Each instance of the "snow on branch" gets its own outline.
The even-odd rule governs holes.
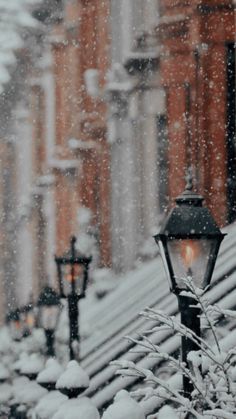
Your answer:
[[[186,281],[187,288],[186,295],[195,300],[202,313],[201,317],[211,331],[215,344],[213,345],[179,322],[175,316],[170,316],[162,311],[147,308],[140,314],[155,324],[148,331],[137,338],[125,337],[132,343],[138,353],[143,352],[147,357],[156,359],[168,365],[169,371],[169,379],[162,379],[161,373],[152,371],[130,361],[113,361],[112,365],[117,365],[117,375],[137,377],[144,381],[142,387],[132,392],[131,396],[143,401],[155,397],[160,401],[159,405],[168,404],[175,408],[179,419],[189,414],[195,419],[232,419],[236,417],[236,351],[234,342],[230,342],[233,346],[225,352],[221,347],[217,334],[217,329],[215,323],[216,317],[236,317],[236,312],[231,310],[223,309],[216,305],[211,305],[202,291],[196,288],[188,277]],[[158,336],[157,331],[168,330],[173,333],[192,340],[200,350],[192,351],[188,354],[188,365],[173,355],[164,351],[162,345],[153,340],[153,336]],[[185,397],[181,388],[172,385],[171,374],[187,376],[194,386],[190,400]]]

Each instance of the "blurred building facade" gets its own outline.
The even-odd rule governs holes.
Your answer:
[[[90,209],[92,216],[89,234],[93,236],[98,249],[97,266],[110,266],[120,273],[133,268],[137,259],[151,257],[152,252],[147,241],[157,229],[165,211],[184,187],[184,177],[187,167],[193,166],[197,189],[203,194],[215,217],[222,226],[235,220],[236,181],[235,146],[235,6],[231,0],[192,1],[162,0],[109,0],[66,0],[52,0],[41,3],[33,13],[40,25],[24,46],[13,81],[16,85],[12,96],[12,85],[5,92],[7,99],[1,102],[2,133],[0,170],[2,175],[0,204],[2,213],[1,242],[1,282],[3,303],[26,304],[32,292],[35,300],[41,287],[47,283],[57,285],[53,254],[66,252],[71,234],[79,234],[78,209],[83,208]]]
[[[236,165],[235,156],[235,48],[236,21],[235,16],[235,4],[232,0],[190,1],[162,0],[160,4],[161,18],[158,28],[158,34],[163,51],[160,64],[162,77],[162,84],[166,91],[167,101],[168,133],[169,142],[168,151],[169,183],[169,195],[171,199],[178,195],[184,187],[184,172],[187,166],[193,166],[195,174],[196,187],[204,196],[215,218],[220,225],[224,225],[235,220],[236,213],[235,176]]]
[[[119,2],[111,1],[111,66],[106,88],[109,107],[108,118],[108,141],[111,146],[111,221],[112,255],[113,267],[119,272],[133,268],[138,257],[146,252],[145,245],[158,223],[162,209],[159,183],[161,166],[158,139],[161,131],[158,126],[158,122],[165,113],[165,95],[160,85],[158,68],[159,58],[159,49],[155,32],[155,28],[159,17],[158,10],[158,1],[152,0],[146,2],[129,0]],[[165,180],[163,175],[161,188],[165,188]]]
[[[34,240],[36,244],[38,264],[36,278],[39,285],[49,281],[56,287],[56,275],[54,263],[54,255],[64,253],[68,249],[70,237],[74,234],[78,236],[80,229],[77,212],[83,207],[92,213],[89,233],[96,243],[98,257],[97,264],[104,266],[110,266],[109,199],[109,147],[106,141],[106,109],[102,100],[94,100],[87,93],[84,75],[87,69],[98,67],[101,86],[107,69],[108,34],[107,29],[108,3],[104,2],[101,8],[99,2],[69,1],[65,2],[56,2],[49,8],[50,3],[46,2],[43,8],[39,8],[35,15],[45,24],[45,32],[41,47],[41,51],[36,72],[31,81],[31,111],[34,129],[33,136],[35,145],[34,156],[34,168],[36,175],[35,190],[37,214],[36,227]]]

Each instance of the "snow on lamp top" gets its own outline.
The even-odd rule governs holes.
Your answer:
[[[35,412],[37,416],[41,419],[51,419],[53,415],[57,412],[61,405],[66,402],[67,398],[67,397],[62,394],[58,391],[50,391],[52,392],[48,392],[45,396],[40,399],[35,408]]]
[[[87,373],[83,370],[75,360],[73,360],[68,363],[66,370],[64,372],[57,381],[56,386],[57,389],[59,389],[66,388],[64,389],[79,388],[84,390],[89,387],[89,377]]]
[[[108,407],[108,408],[104,413],[102,417],[102,419],[145,419],[145,416],[143,411],[139,404],[133,399],[132,399],[129,394],[126,390],[122,390],[117,393],[117,394],[114,399],[114,403]]]
[[[23,385],[18,387],[17,391],[13,392],[15,393],[15,397],[14,399],[17,404],[21,404],[22,403],[28,405],[33,405],[37,403],[41,398],[47,394],[47,390],[44,389],[34,381],[28,381]]]
[[[166,405],[167,406],[162,407],[158,415],[158,419],[178,419],[178,417],[174,409],[170,406]]]
[[[63,369],[56,359],[51,358],[46,361],[45,369],[44,369],[38,374],[37,381],[39,384],[49,382],[47,383],[56,382],[62,374],[63,373]]]
[[[43,361],[41,357],[37,354],[31,354],[31,355],[22,360],[21,369],[21,373],[25,375],[32,374],[37,374],[42,370],[43,366]]]
[[[6,381],[10,376],[9,370],[1,363],[0,364],[0,382]]]
[[[77,399],[69,400],[68,400],[64,403],[61,406],[57,412],[53,415],[52,419],[100,419],[100,417],[99,413],[97,409],[92,403],[89,398],[83,396]],[[139,419],[138,417],[135,419]]]

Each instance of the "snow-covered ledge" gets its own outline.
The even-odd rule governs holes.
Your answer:
[[[55,181],[55,176],[52,174],[48,174],[46,175],[42,175],[37,178],[35,183],[36,187],[48,188],[54,185]]]
[[[99,148],[99,144],[92,140],[86,140],[86,141],[74,138],[70,138],[68,142],[69,146],[70,149],[74,151],[78,150],[84,151],[88,151],[90,150]]]
[[[73,172],[77,171],[80,167],[81,165],[79,160],[75,159],[60,159],[54,158],[49,160],[49,164],[50,168],[56,170],[64,172]]]

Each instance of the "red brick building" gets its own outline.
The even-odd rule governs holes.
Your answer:
[[[109,59],[108,46],[107,17],[109,13],[109,2],[89,1],[67,1],[60,17],[54,24],[50,35],[53,61],[53,69],[55,84],[55,151],[52,165],[55,178],[56,227],[56,252],[62,253],[68,245],[68,239],[72,233],[75,233],[76,223],[76,215],[79,207],[84,206],[90,209],[93,215],[93,225],[95,229],[100,253],[100,265],[109,265],[110,261],[109,230],[109,151],[105,137],[106,133],[105,120],[106,109],[102,100],[93,100],[87,93],[84,78],[84,74],[87,69],[96,68],[99,72],[101,86],[102,86],[107,68],[107,60]]]
[[[166,88],[169,145],[168,149],[169,193],[171,200],[184,189],[184,174],[187,166],[192,165],[195,169],[197,188],[205,196],[206,201],[218,223],[223,225],[236,219],[236,194],[235,127],[235,37],[236,30],[235,5],[232,0],[161,0],[160,5],[161,18],[158,33],[162,48],[161,61],[162,84]]]

